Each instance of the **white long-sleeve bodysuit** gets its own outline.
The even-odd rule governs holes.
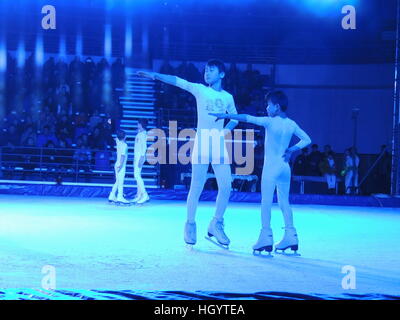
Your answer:
[[[216,219],[222,219],[228,203],[231,189],[231,173],[230,162],[224,140],[224,125],[223,121],[215,121],[215,117],[208,115],[213,112],[238,114],[237,113],[233,97],[227,92],[223,90],[217,91],[202,84],[192,83],[177,77],[176,85],[182,89],[191,93],[195,96],[197,105],[197,130],[194,143],[192,155],[192,175],[190,189],[187,201],[187,209],[188,221],[193,222],[195,218],[195,214],[200,196],[207,178],[207,173],[210,162],[211,163],[215,174],[218,186],[218,192],[215,215]]]
[[[293,222],[292,211],[289,204],[289,197],[291,174],[291,170],[288,162],[285,162],[283,155],[288,147],[293,135],[297,136],[300,140],[296,145],[300,150],[311,143],[310,137],[292,120],[288,118],[283,118],[278,116],[274,117],[259,117],[247,116],[247,122],[253,123],[257,125],[265,127],[264,165],[263,167],[261,187],[262,197],[262,204],[261,208],[262,214],[262,222],[264,227],[270,227],[271,210],[275,188],[277,189],[278,202],[284,216],[285,224],[287,228],[293,227]]]

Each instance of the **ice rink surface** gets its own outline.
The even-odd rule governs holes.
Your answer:
[[[10,298],[11,293],[33,290],[41,291],[42,281],[46,274],[42,274],[42,267],[49,265],[55,268],[57,290],[83,291],[88,290],[127,290],[148,292],[177,291],[189,293],[202,292],[250,294],[260,292],[283,292],[296,294],[340,296],[348,294],[365,295],[384,294],[400,297],[400,209],[309,205],[293,205],[295,223],[299,237],[299,256],[274,255],[254,256],[251,248],[258,238],[260,227],[260,205],[252,203],[230,203],[225,215],[225,232],[231,240],[230,250],[221,249],[204,239],[208,224],[214,213],[214,202],[200,202],[197,218],[197,230],[198,242],[191,251],[184,245],[183,236],[186,209],[184,201],[151,201],[143,206],[120,207],[108,204],[106,199],[95,198],[48,197],[7,195],[0,195],[0,298]],[[275,243],[283,236],[283,221],[279,208],[275,205],[273,209],[272,223]],[[346,274],[341,272],[346,265],[354,267],[356,289],[343,289],[342,281]]]

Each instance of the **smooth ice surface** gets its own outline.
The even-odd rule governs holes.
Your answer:
[[[231,241],[230,251],[223,250],[204,239],[208,224],[213,214],[214,202],[201,202],[198,210],[197,223],[198,242],[191,251],[183,243],[183,230],[185,218],[185,201],[152,201],[141,207],[118,207],[107,203],[106,199],[94,198],[73,198],[0,195],[0,288],[40,288],[43,276],[42,266],[51,265],[56,268],[56,289],[164,290],[203,291],[250,293],[265,291],[275,291],[312,294],[374,293],[400,295],[400,209],[305,205],[293,205],[300,242],[300,257],[287,256],[275,254],[271,257],[253,256],[251,247],[257,239],[260,227],[259,204],[230,203],[225,216],[225,230]],[[342,290],[342,266],[350,265],[356,267],[356,290]],[[281,240],[283,221],[278,207],[274,205],[272,221],[275,241]]]

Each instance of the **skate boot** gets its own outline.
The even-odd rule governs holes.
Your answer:
[[[124,198],[117,198],[117,202],[116,200],[117,205],[130,205],[131,203],[127,200]]]
[[[229,239],[224,232],[224,228],[223,219],[219,220],[218,220],[214,217],[210,223],[208,229],[208,237],[205,239],[209,240],[215,244],[225,249],[229,249],[228,248],[230,241]],[[217,242],[213,241],[212,237],[216,238]]]
[[[290,248],[296,254],[297,254],[298,246],[298,239],[296,229],[293,227],[289,228],[284,228],[285,230],[284,236],[282,240],[278,243],[275,246],[275,252],[278,252],[278,250],[281,250],[281,253],[284,253],[286,249]]]
[[[267,251],[270,255],[271,254],[273,245],[273,236],[272,229],[270,228],[262,228],[257,242],[253,247],[253,255],[257,250],[259,254],[263,251]]]
[[[142,204],[150,200],[150,199],[147,193],[141,197],[136,203],[137,204]]]
[[[108,202],[111,204],[118,202],[117,201],[116,197],[111,195],[108,197]]]
[[[196,243],[197,238],[196,227],[196,223],[194,222],[192,223],[186,222],[184,230],[184,240],[186,244],[191,245],[195,245]]]
[[[134,198],[134,199],[131,200],[131,203],[135,203],[139,201],[141,197],[141,196],[136,195]]]

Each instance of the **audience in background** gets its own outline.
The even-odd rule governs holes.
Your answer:
[[[115,114],[119,114],[118,91],[114,89],[123,87],[125,80],[125,67],[121,59],[116,59],[112,65],[104,58],[96,63],[89,57],[83,61],[78,55],[69,64],[61,58],[56,59],[51,57],[46,60],[39,75],[32,54],[27,58],[23,68],[17,68],[16,57],[8,53],[7,58],[5,101],[5,118],[0,124],[0,146],[24,146],[30,137],[36,147],[44,147],[50,140],[55,148],[60,147],[59,141],[64,140],[66,147],[75,147],[78,138],[85,133],[91,141],[91,135],[95,133],[97,141],[104,133],[104,122]],[[105,87],[104,83],[109,83],[111,95],[103,94],[103,90],[110,90]],[[111,146],[108,138],[104,147]],[[102,143],[96,143],[96,145],[103,147]]]
[[[293,165],[293,174],[296,175],[301,176],[305,176],[309,175],[310,171],[309,162],[308,156],[309,158],[309,151],[307,147],[301,150],[301,154],[300,154],[296,157],[294,162]]]
[[[319,163],[319,167],[320,171],[325,178],[326,178],[328,189],[328,193],[332,194],[336,193],[336,183],[337,179],[336,174],[337,170],[335,160],[333,156],[333,152],[329,151],[326,155],[324,152],[324,156],[323,160]]]
[[[317,144],[313,144],[311,147],[311,152],[308,157],[309,169],[309,175],[316,176],[320,176],[321,174],[319,167],[320,162],[323,160],[323,156],[321,152],[320,153],[319,148]]]

